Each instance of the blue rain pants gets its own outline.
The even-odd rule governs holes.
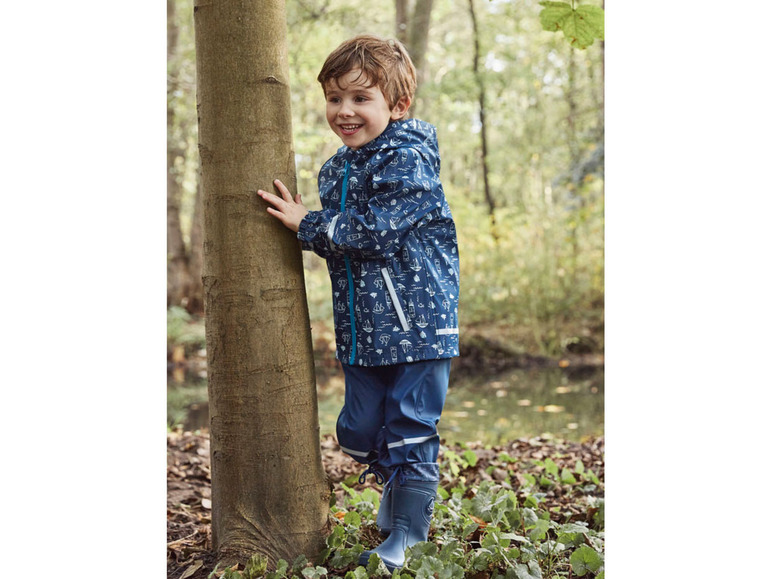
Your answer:
[[[436,463],[439,450],[439,438],[437,426],[443,408],[448,387],[451,359],[441,359],[376,367],[342,365],[345,377],[345,394],[344,405],[337,420],[337,435],[341,449],[360,463],[381,466],[388,469],[407,464]]]

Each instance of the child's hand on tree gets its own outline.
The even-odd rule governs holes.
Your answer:
[[[274,207],[267,207],[268,212],[280,220],[286,227],[295,232],[298,232],[300,223],[308,212],[307,208],[302,203],[301,196],[298,192],[294,200],[286,187],[281,181],[277,179],[274,184],[281,194],[280,196],[275,195],[262,190],[258,190],[258,194],[268,203]]]

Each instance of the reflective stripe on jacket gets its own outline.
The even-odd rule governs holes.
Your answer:
[[[439,179],[440,163],[435,127],[416,118],[391,122],[380,136],[356,151],[343,147],[321,168],[318,179],[322,210],[309,212],[300,225],[298,236],[304,249],[312,250],[326,259],[332,284],[333,305],[338,359],[349,365],[376,366],[458,356],[458,320],[459,266],[456,229]]]

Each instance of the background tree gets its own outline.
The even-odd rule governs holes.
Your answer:
[[[416,69],[417,81],[417,88],[411,108],[411,116],[419,116],[419,110],[421,106],[420,92],[426,81],[427,75],[427,65],[426,58],[428,46],[433,0],[395,0],[395,35],[406,47]]]
[[[240,0],[228,2],[195,1],[195,35],[198,80],[199,140],[204,198],[204,273],[212,480],[212,541],[221,561],[260,553],[274,565],[280,557],[290,561],[300,554],[315,556],[324,545],[329,495],[321,460],[312,350],[300,248],[292,233],[265,212],[265,204],[255,195],[258,188],[269,190],[275,177],[295,190],[295,169],[291,121],[285,9],[283,0]]]
[[[167,0],[167,306],[181,306],[194,313],[203,313],[201,196],[197,178],[198,156],[195,151],[196,123],[193,113],[194,88],[195,84],[191,28],[192,15],[189,5],[173,0]],[[193,208],[185,207],[185,195],[186,177],[189,185],[195,192]],[[187,228],[182,225],[184,221],[188,222]]]
[[[481,166],[483,178],[483,190],[489,213],[491,234],[498,243],[498,237],[496,232],[495,203],[489,182],[488,145],[486,114],[486,97],[485,82],[480,70],[480,35],[475,7],[474,0],[469,0],[469,10],[472,22],[473,40],[473,71],[478,91],[481,151],[480,152]]]

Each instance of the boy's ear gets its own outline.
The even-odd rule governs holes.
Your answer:
[[[398,120],[405,116],[411,104],[411,100],[408,96],[404,96],[399,99],[395,105],[391,110],[391,120]]]

